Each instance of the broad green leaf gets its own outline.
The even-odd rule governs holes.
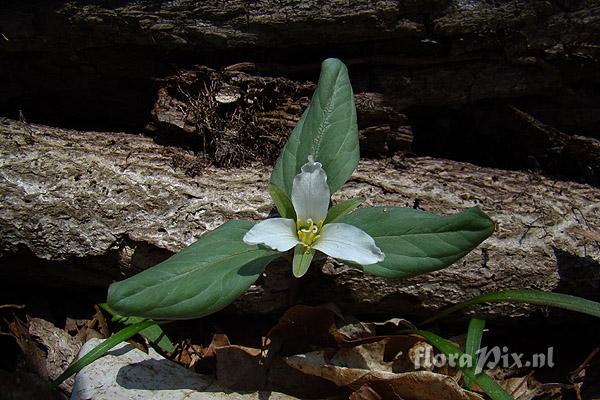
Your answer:
[[[547,292],[535,290],[508,290],[484,294],[448,308],[420,323],[425,324],[432,322],[469,306],[482,303],[494,302],[523,303],[555,307],[578,312],[600,318],[600,303],[575,296],[558,293]]]
[[[301,244],[295,246],[293,260],[293,275],[297,278],[302,277],[307,271],[315,254],[315,250],[311,248],[306,247]]]
[[[71,364],[64,372],[51,382],[51,387],[56,388],[65,380],[96,360],[103,356],[114,347],[120,343],[127,340],[136,334],[157,324],[157,322],[150,320],[145,320],[131,325],[115,333],[101,343],[82,357]]]
[[[494,229],[494,222],[478,208],[472,208],[454,215],[440,216],[414,209],[387,207],[376,207],[359,209],[348,215],[339,218],[337,222],[351,224],[363,230],[373,238],[378,246],[385,254],[385,260],[379,263],[359,267],[366,273],[389,278],[401,278],[426,273],[446,267],[466,255],[490,235]]]
[[[339,59],[327,59],[322,63],[319,82],[310,104],[293,130],[277,161],[276,165],[272,173],[271,181],[290,197],[293,179],[300,171],[301,166],[307,162],[309,155],[313,155],[316,161],[321,163],[328,177],[328,184],[332,194],[336,192],[352,174],[358,164],[359,156],[358,133],[353,93],[346,67]]]
[[[286,193],[274,184],[269,184],[269,192],[280,215],[282,217],[291,219],[296,220],[296,214],[292,203],[290,199]]]
[[[481,346],[481,342],[485,325],[485,320],[480,319],[476,318],[472,318],[469,324],[466,342],[465,347],[465,353],[470,356],[471,360],[476,363],[477,357],[477,353]],[[466,389],[471,389],[473,383],[469,377],[465,376],[464,380]]]
[[[353,198],[341,202],[337,204],[330,209],[329,210],[326,218],[325,223],[333,222],[339,218],[350,213],[358,207],[358,206],[364,202],[365,198]]]
[[[175,350],[174,346],[159,324],[154,324],[143,330],[139,334],[144,337],[161,348],[164,351],[170,353]],[[103,303],[99,306],[110,313],[113,321],[128,325],[136,324],[145,320],[145,318],[139,317],[127,317],[117,314],[107,303]]]
[[[495,381],[485,373],[475,373],[476,368],[476,364],[467,367],[461,366],[458,362],[458,366],[462,371],[466,378],[475,383],[493,400],[513,400],[513,398]],[[454,357],[456,360],[465,355],[458,348],[444,339],[428,331],[417,330],[414,332],[423,337],[432,345],[448,357]]]
[[[245,244],[242,240],[245,233],[254,225],[251,221],[231,221],[206,234],[199,240],[163,262],[128,279],[112,284],[109,289],[108,298],[108,305],[119,314],[163,320],[198,318],[218,311],[232,302],[254,283],[268,263],[279,256],[279,252]]]

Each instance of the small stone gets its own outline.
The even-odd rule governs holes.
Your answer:
[[[266,398],[270,400],[293,400],[297,398],[280,393],[268,392],[237,393],[223,388],[211,377],[195,373],[161,356],[151,348],[148,355],[127,343],[121,343],[111,350],[108,354],[82,369],[76,376],[70,400],[100,399],[123,400],[127,399],[180,400],[207,400],[211,399],[240,400],[256,400]],[[85,343],[78,356],[81,357],[103,341],[100,339],[92,339]]]

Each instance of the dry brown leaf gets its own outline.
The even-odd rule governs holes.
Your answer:
[[[364,338],[376,336],[376,333],[374,324],[357,321],[353,321],[348,323],[344,323],[343,325],[338,327],[338,331],[343,337],[347,341],[354,341],[364,339]]]
[[[16,318],[8,324],[11,334],[16,340],[23,353],[25,364],[25,370],[34,372],[43,379],[54,379],[64,371],[75,358],[81,345],[77,340],[73,338],[65,331],[56,327],[51,323],[42,319],[27,317],[27,324]],[[73,383],[73,379],[71,378],[61,384],[60,388],[69,393]]]
[[[358,388],[366,384],[383,398],[414,400],[479,400],[483,399],[478,394],[462,389],[454,379],[448,376],[425,371],[409,372],[399,374],[385,371],[371,371],[366,369],[352,368],[334,365],[329,362],[329,358],[326,352],[318,351],[284,358],[286,362],[291,366],[307,374],[318,376],[334,382],[337,386],[348,386],[352,388]]]
[[[384,362],[384,356],[385,350],[389,339],[385,339],[377,342],[369,343],[350,348],[342,348],[331,358],[331,363],[335,365],[341,365],[352,368],[392,372],[393,362]]]
[[[564,398],[564,390],[574,390],[573,386],[571,385],[555,383],[547,383],[543,384],[539,384],[539,385],[529,389],[518,397],[513,397],[518,400],[531,400],[543,398],[549,400],[553,399],[560,400]],[[588,400],[595,400],[600,399],[600,397],[583,397],[583,399]]]
[[[214,334],[212,338],[211,342],[208,348],[204,349],[201,357],[206,358],[214,357],[216,348],[221,347],[229,346],[231,344],[226,334]]]
[[[235,345],[227,345],[214,348],[216,359],[216,373],[218,381],[226,387],[236,390],[253,390],[262,389],[265,385],[267,381],[267,374],[268,370],[266,362],[262,355],[262,350],[253,348]]]
[[[382,400],[382,397],[368,385],[364,385],[350,395],[349,400]],[[397,398],[400,400],[402,399]]]
[[[317,351],[304,354],[296,355],[285,358],[286,363],[292,367],[310,375],[318,376],[333,382],[338,386],[348,386],[357,382],[364,377],[370,375],[372,371],[362,369],[342,367],[329,364],[329,355],[324,351]],[[392,374],[387,372],[382,372],[382,374]]]
[[[271,347],[276,351],[285,355],[301,353],[309,350],[311,346],[330,347],[337,346],[338,343],[343,343],[344,339],[337,329],[335,322],[336,317],[342,317],[339,311],[334,305],[312,306],[297,305],[287,310],[274,327],[270,330],[266,336],[271,342]]]
[[[8,323],[9,335],[15,339],[22,352],[25,365],[25,370],[33,372],[44,379],[48,379],[48,371],[46,365],[46,354],[35,341],[29,331],[28,325],[15,316],[14,320]]]
[[[175,352],[173,356],[173,360],[189,369],[194,368],[203,358],[203,356],[207,349],[205,349],[200,345],[192,344],[187,340],[176,344],[176,348]]]
[[[514,398],[520,398],[526,394],[531,392],[528,382],[528,377],[526,376],[524,377],[512,377],[502,381],[498,382],[502,388]]]

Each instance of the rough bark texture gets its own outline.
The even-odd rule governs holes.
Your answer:
[[[387,107],[406,115],[415,135],[413,150],[418,154],[475,162],[481,165],[512,169],[529,168],[566,175],[571,179],[598,184],[598,163],[577,163],[565,170],[568,161],[555,163],[555,155],[539,155],[557,148],[551,140],[520,140],[530,134],[529,126],[512,117],[512,106],[569,136],[582,135],[597,138],[597,127],[600,123],[600,50],[600,5],[592,0],[520,1],[353,1],[202,1],[182,0],[158,1],[8,1],[0,9],[0,113],[17,118],[20,109],[29,120],[88,130],[139,130],[148,123],[148,114],[155,104],[157,87],[165,88],[154,80],[172,76],[179,68],[199,63],[221,70],[232,64],[250,61],[256,65],[255,75],[315,80],[320,61],[327,56],[341,57],[349,66],[355,92],[376,93]],[[520,142],[519,151],[513,151],[513,142]],[[568,158],[582,151],[569,152]]]
[[[272,208],[266,189],[270,168],[257,164],[235,170],[206,166],[193,177],[186,173],[185,164],[198,162],[193,153],[156,144],[151,138],[120,133],[81,132],[26,124],[4,118],[0,124],[0,151],[3,165],[0,171],[0,192],[3,196],[0,218],[2,263],[0,272],[4,283],[26,276],[31,280],[47,276],[91,286],[106,286],[111,280],[130,275],[163,259],[229,219],[263,219]],[[313,268],[298,289],[290,286],[290,268],[276,262],[234,307],[240,312],[279,312],[287,306],[290,292],[294,292],[296,301],[311,303],[334,300],[348,311],[405,315],[424,315],[432,310],[483,292],[513,288],[533,288],[570,293],[597,299],[600,282],[600,246],[593,238],[600,223],[600,190],[587,185],[549,179],[533,174],[482,168],[469,164],[429,158],[396,158],[378,161],[362,160],[357,171],[335,199],[357,196],[367,197],[369,205],[413,206],[442,215],[478,205],[498,223],[497,232],[475,251],[450,268],[424,276],[398,281],[365,276],[359,272],[330,262]],[[525,310],[508,306],[487,311],[491,315],[520,315]]]

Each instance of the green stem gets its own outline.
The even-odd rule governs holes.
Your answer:
[[[135,324],[133,324],[115,333],[87,353],[82,357],[71,364],[61,375],[51,382],[51,387],[56,388],[64,381],[81,370],[83,368],[106,354],[107,352],[120,343],[127,340],[139,332],[153,325],[158,324],[156,321],[150,320],[146,320]]]

